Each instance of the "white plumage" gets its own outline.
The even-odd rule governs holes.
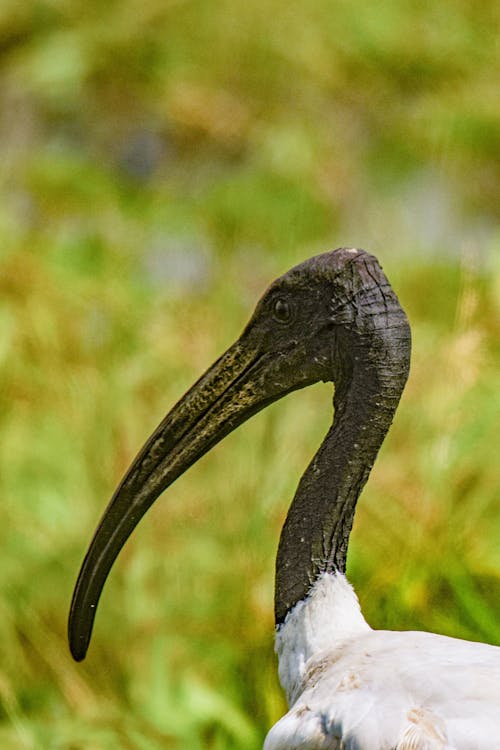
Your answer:
[[[344,576],[338,573],[320,576],[307,599],[298,603],[277,631],[276,640],[280,678],[291,709],[271,730],[266,739],[264,750],[500,750],[500,648],[424,632],[373,631],[363,618],[355,592]]]

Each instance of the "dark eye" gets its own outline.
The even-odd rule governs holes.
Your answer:
[[[291,310],[290,306],[288,302],[282,299],[278,299],[274,304],[274,308],[273,311],[275,319],[280,322],[285,323],[289,321],[291,317]]]

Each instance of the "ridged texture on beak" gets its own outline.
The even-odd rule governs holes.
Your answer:
[[[84,659],[88,647],[99,597],[109,572],[120,550],[145,513],[159,495],[196,461],[227,434],[261,408],[274,399],[262,397],[262,390],[256,387],[264,358],[238,341],[199,379],[164,419],[139,453],[114,494],[99,524],[82,565],[74,592],[70,611],[68,631],[71,653],[77,661]]]
[[[219,441],[254,414],[292,390],[306,386],[319,378],[317,373],[302,372],[297,360],[303,360],[303,356],[295,341],[288,351],[263,351],[255,342],[260,337],[252,335],[250,323],[238,341],[223,354],[191,388],[166,416],[135,459],[113,496],[99,524],[82,565],[74,591],[69,617],[68,634],[71,653],[77,662],[84,658],[89,644],[99,598],[109,572],[119,552],[145,513],[163,491]],[[292,361],[293,379],[285,375]]]

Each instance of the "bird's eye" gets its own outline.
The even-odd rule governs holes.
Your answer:
[[[291,317],[291,310],[290,306],[288,302],[282,299],[277,299],[274,305],[273,311],[275,319],[280,322],[285,323],[289,321]]]

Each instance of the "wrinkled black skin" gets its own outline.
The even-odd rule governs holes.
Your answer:
[[[375,259],[365,254],[356,256],[343,270],[341,278],[342,287],[329,302],[335,307],[329,318],[333,324],[330,341],[331,353],[329,378],[335,383],[334,421],[321,446],[301,479],[281,534],[276,567],[275,616],[277,624],[281,623],[296,603],[304,598],[319,574],[324,572],[345,571],[348,542],[358,497],[367,480],[379,449],[390,425],[408,376],[411,344],[410,330],[405,314]]]
[[[85,656],[102,587],[116,556],[143,515],[162,491],[223,437],[262,408],[291,391],[321,380],[335,382],[335,420],[319,450],[302,477],[282,531],[277,558],[275,612],[278,625],[297,602],[304,598],[320,572],[345,570],[347,547],[356,502],[394,415],[409,372],[410,334],[407,319],[376,259],[363,251],[340,249],[309,259],[275,281],[267,290],[238,341],[201,377],[170,412],[144,446],[120,484],[102,518],[81,569],[73,597],[69,625],[70,648],[77,661]]]

